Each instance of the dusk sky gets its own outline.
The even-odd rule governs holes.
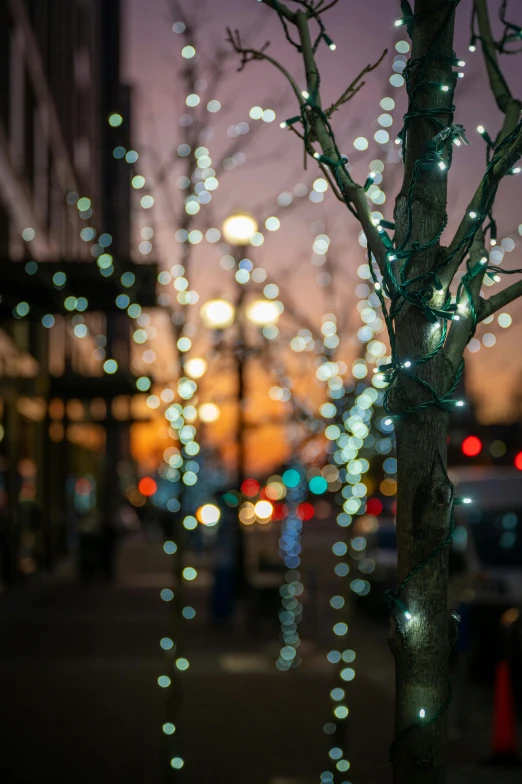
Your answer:
[[[215,161],[230,147],[227,127],[247,121],[255,138],[243,149],[247,160],[233,171],[224,172],[201,228],[220,227],[224,217],[240,205],[263,219],[276,213],[282,220],[279,232],[265,232],[265,245],[253,250],[252,258],[277,280],[284,282],[284,290],[318,326],[322,315],[332,309],[346,318],[347,328],[342,350],[348,361],[359,349],[353,330],[358,266],[365,263],[365,251],[358,243],[358,226],[329,190],[320,204],[312,204],[308,197],[295,198],[286,218],[276,199],[282,191],[291,191],[299,182],[310,186],[321,173],[310,163],[304,172],[302,146],[294,135],[280,129],[280,121],[297,113],[295,98],[280,73],[267,63],[252,62],[238,74],[238,58],[232,55],[212,96],[202,89],[202,101],[220,100],[222,111],[208,116],[216,133],[207,145]],[[385,47],[389,52],[380,67],[368,76],[361,92],[334,115],[334,126],[341,151],[348,154],[356,180],[364,182],[370,161],[381,158],[385,163],[382,187],[388,198],[379,208],[387,219],[392,219],[393,197],[402,178],[402,163],[386,160],[405,111],[405,88],[390,85],[397,41],[408,40],[405,28],[395,28],[393,23],[399,14],[399,3],[388,0],[366,0],[360,3],[343,0],[324,16],[329,33],[338,45],[335,52],[321,46],[318,60],[322,75],[323,102],[334,101],[364,66],[378,59]],[[134,88],[135,147],[140,151],[143,173],[152,175],[151,158],[142,151],[152,147],[164,159],[184,138],[178,119],[186,112],[186,91],[178,77],[182,65],[180,36],[171,30],[176,19],[166,0],[127,0],[124,65],[127,80]],[[465,76],[456,90],[456,121],[464,125],[472,145],[455,150],[449,181],[449,225],[442,241],[447,244],[484,170],[485,144],[475,130],[480,122],[495,136],[502,121],[488,87],[481,52],[469,53],[470,2],[462,0],[457,13],[455,45],[457,54],[466,61]],[[237,28],[244,34],[244,43],[256,47],[270,40],[270,54],[281,60],[304,87],[300,57],[287,41],[275,13],[253,0],[220,0],[214,3],[195,0],[186,6],[197,12],[198,57],[212,58],[218,47],[226,47],[226,26]],[[512,327],[503,330],[497,322],[479,326],[478,339],[491,332],[496,338],[496,345],[465,353],[469,387],[486,419],[505,419],[513,415],[512,403],[522,372],[522,359],[517,349],[522,307],[516,303],[505,309],[514,317]],[[510,237],[517,245],[501,262],[507,269],[521,266],[518,226],[521,222],[519,187],[515,177],[504,180],[496,206],[499,240]],[[196,248],[193,285],[202,298],[231,291],[233,275],[220,267],[220,250],[204,242]],[[177,262],[176,222],[160,197],[155,208],[155,254],[165,269]],[[321,222],[331,239],[329,259],[338,266],[334,286],[321,287],[316,280],[322,271],[311,263],[312,244]],[[378,103],[387,95],[396,101],[389,143],[380,145],[373,139],[383,110]],[[248,118],[251,107],[273,108],[278,116],[272,124]],[[513,90],[517,89],[515,58],[503,57],[502,68]],[[178,210],[184,194],[175,185],[180,172],[174,167],[169,186]],[[370,146],[362,152],[353,147],[355,138],[366,137]],[[147,223],[138,210],[136,218],[138,228]],[[486,288],[486,295],[500,287]]]

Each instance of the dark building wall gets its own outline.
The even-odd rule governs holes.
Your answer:
[[[130,147],[130,91],[120,84],[120,2],[111,0],[0,0],[0,132],[12,188],[0,188],[0,261],[8,260],[80,260],[96,264],[88,245],[80,240],[80,230],[88,224],[113,235],[113,257],[130,256],[130,169],[114,158],[112,149],[119,144]],[[0,582],[16,578],[20,540],[20,461],[27,457],[38,465],[36,502],[44,509],[45,559],[48,564],[65,538],[67,477],[73,466],[89,467],[91,474],[103,475],[103,465],[116,467],[125,439],[125,428],[107,420],[107,456],[89,454],[67,439],[68,419],[63,418],[64,439],[59,443],[49,437],[51,422],[48,412],[40,422],[32,422],[20,413],[17,400],[27,392],[27,380],[2,378],[0,370],[0,409],[3,413],[4,439],[0,444],[0,493],[7,491],[8,507],[0,510]],[[20,352],[29,352],[39,363],[38,377],[29,382],[29,394],[43,398],[48,406],[50,393],[49,354],[55,347],[64,352],[85,352],[86,343],[66,337],[64,326],[69,316],[58,320],[63,336],[53,343],[54,333],[44,329],[38,319],[34,322],[14,320],[5,314],[0,326]],[[107,317],[107,324],[96,327],[123,350],[123,370],[128,364],[129,323],[127,317]],[[75,206],[67,205],[66,196],[71,190],[92,200],[93,218],[82,222]],[[28,226],[40,228],[38,242],[23,242],[20,232]],[[125,122],[120,129],[111,128],[107,120],[111,112],[121,113]],[[69,356],[63,364],[64,369],[90,366]],[[45,127],[53,113],[58,122],[48,135]],[[19,7],[21,16],[12,10]]]

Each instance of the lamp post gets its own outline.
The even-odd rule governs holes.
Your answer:
[[[247,213],[240,212],[236,212],[225,219],[222,226],[224,239],[231,245],[237,248],[244,248],[249,245],[250,241],[257,232],[258,225],[255,219]]]
[[[236,429],[237,452],[236,467],[236,485],[239,491],[245,478],[246,456],[246,435],[244,403],[246,395],[246,363],[254,348],[247,344],[246,329],[247,323],[262,328],[277,321],[280,311],[274,303],[267,299],[257,299],[246,302],[247,288],[237,280],[236,298],[234,304],[224,299],[213,299],[204,304],[201,310],[201,317],[208,328],[221,331],[235,324],[236,334],[233,347],[233,354],[235,362],[237,414]],[[245,252],[246,247],[257,231],[257,223],[253,217],[245,213],[234,213],[223,222],[223,237],[234,249],[234,256],[238,265]],[[238,517],[237,522],[237,534],[235,538],[234,566],[236,593],[240,593],[244,585],[244,544],[242,527]]]
[[[244,315],[243,308],[246,291],[244,285],[238,282],[235,308],[237,327],[237,340],[235,353],[237,386],[237,446],[236,481],[239,492],[243,482],[245,470],[245,427],[243,402],[245,397],[245,356],[246,352]],[[224,221],[222,226],[224,239],[233,247],[236,264],[240,262],[246,248],[257,231],[258,225],[255,219],[249,214],[245,212],[236,212],[227,217]]]

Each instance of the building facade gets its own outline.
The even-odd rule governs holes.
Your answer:
[[[131,397],[136,388],[130,373],[130,319],[114,304],[121,289],[122,271],[133,271],[129,294],[139,291],[142,305],[154,305],[155,265],[132,265],[130,258],[130,167],[113,155],[116,148],[130,149],[130,91],[120,78],[120,3],[115,0],[0,0],[0,411],[1,415],[0,468],[0,584],[4,587],[21,576],[51,565],[81,530],[81,521],[89,517],[105,524],[119,486],[118,466],[127,456]],[[104,371],[108,358],[118,370]],[[101,255],[110,260],[102,267]]]

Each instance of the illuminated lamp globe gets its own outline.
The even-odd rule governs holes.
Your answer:
[[[200,420],[204,423],[210,423],[214,422],[218,420],[220,416],[220,409],[216,404],[212,403],[205,403],[198,407],[198,413]]]
[[[200,313],[206,327],[212,329],[223,329],[229,326],[233,323],[235,315],[235,310],[232,304],[225,300],[208,300],[202,307]]]
[[[206,359],[194,357],[196,358],[191,358],[185,361],[184,367],[186,374],[192,378],[199,378],[203,376],[207,369],[207,364]]]
[[[216,525],[219,521],[221,514],[220,510],[216,505],[212,504],[205,504],[196,511],[196,516],[200,523],[209,527]]]
[[[249,321],[254,325],[262,327],[276,323],[281,312],[276,304],[270,300],[260,299],[252,302],[246,307],[246,314]]]
[[[258,225],[255,219],[250,215],[246,213],[242,213],[238,212],[226,218],[223,224],[223,235],[226,241],[232,245],[245,245],[249,243],[252,238],[256,233],[258,229]]]

